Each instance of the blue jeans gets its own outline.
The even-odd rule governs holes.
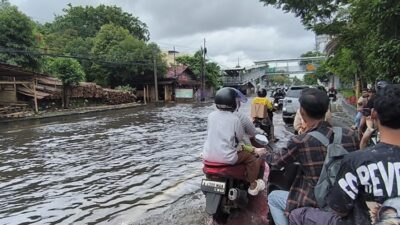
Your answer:
[[[284,214],[288,197],[289,192],[287,191],[275,190],[277,191],[272,191],[268,196],[268,203],[271,214],[276,225],[287,225],[289,224],[288,219]]]

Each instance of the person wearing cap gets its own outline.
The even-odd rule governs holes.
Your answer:
[[[262,152],[267,151],[263,148],[255,148],[251,146],[245,145],[245,131],[241,120],[235,112],[237,110],[241,97],[237,90],[228,86],[217,91],[214,101],[216,105],[217,109],[208,115],[207,128],[207,137],[203,149],[203,159],[207,161],[221,163],[231,165],[244,164],[246,168],[246,177],[250,185],[248,193],[252,195],[257,195],[261,190],[265,189],[265,184],[263,180],[258,178],[262,160],[257,156]]]

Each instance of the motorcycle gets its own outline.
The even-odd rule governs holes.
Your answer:
[[[250,185],[246,178],[245,173],[246,169],[244,164],[234,165],[230,165],[212,162],[203,160],[203,171],[205,175],[205,179],[202,180],[201,185],[201,189],[206,198],[206,207],[205,209],[208,214],[212,215],[214,221],[218,223],[225,223],[232,212],[234,210],[246,208],[249,201],[249,195],[247,191]],[[256,137],[256,141],[261,145],[267,147],[268,145],[268,140],[265,135],[258,134]],[[264,177],[265,163],[262,163],[260,168],[259,175],[260,180]]]
[[[264,133],[268,140],[272,138],[269,136],[271,132],[271,125],[272,125],[270,120],[268,119],[259,118],[255,118],[255,120],[253,122],[254,126],[257,128],[261,129],[263,133]]]
[[[274,108],[278,110],[279,111],[281,111],[283,107],[283,97],[278,97],[274,98]]]
[[[336,94],[332,93],[329,94],[329,100],[330,98],[331,102],[336,102],[337,98]]]

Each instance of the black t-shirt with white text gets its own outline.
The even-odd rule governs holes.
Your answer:
[[[383,143],[379,143],[369,148],[348,154],[343,160],[338,174],[336,178],[336,182],[327,197],[327,200],[330,207],[337,212],[348,215],[347,219],[352,221],[352,224],[370,224],[368,210],[364,201],[372,201],[382,203],[389,198],[400,196],[400,146],[396,146]]]

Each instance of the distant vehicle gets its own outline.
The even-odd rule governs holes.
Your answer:
[[[295,115],[297,111],[300,107],[299,100],[302,90],[309,88],[312,88],[312,86],[303,85],[301,86],[291,86],[286,93],[286,95],[283,101],[282,115],[284,123],[288,124],[292,124],[294,120]]]
[[[279,111],[282,110],[283,104],[283,100],[286,94],[283,88],[277,88],[271,92],[270,97],[273,97],[274,99],[273,104],[274,102],[274,108]]]

